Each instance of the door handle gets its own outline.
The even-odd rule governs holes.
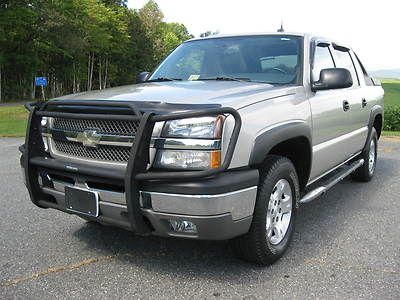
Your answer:
[[[344,111],[348,111],[350,109],[350,105],[348,101],[346,100],[344,100],[343,103],[343,109]]]
[[[364,97],[362,100],[362,108],[365,108],[367,105],[367,101]]]

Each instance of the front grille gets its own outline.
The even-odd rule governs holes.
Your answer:
[[[86,130],[96,130],[97,133],[110,135],[133,136],[135,135],[139,126],[139,121],[111,120],[94,120],[76,119],[58,118],[54,118],[53,124],[53,128],[59,130],[65,130],[69,131],[82,132]]]
[[[69,157],[71,159],[77,158],[94,161],[100,161],[114,163],[127,163],[129,159],[131,147],[115,145],[97,145],[97,147],[88,147],[77,141],[61,139],[57,138],[57,136],[53,136],[52,143],[50,143],[52,151],[56,155],[61,155]],[[115,136],[115,141],[118,142],[118,136],[123,137],[129,136],[134,137],[139,126],[139,121],[125,120],[101,120],[79,119],[57,118],[53,118],[51,125],[52,129],[61,131],[76,132],[95,131],[97,134],[111,136]]]
[[[68,141],[54,140],[55,150],[60,153],[64,155],[86,159],[95,160],[115,162],[121,163],[125,163],[128,161],[130,154],[130,147],[124,147],[104,145],[100,145],[96,148],[83,146],[81,143]]]

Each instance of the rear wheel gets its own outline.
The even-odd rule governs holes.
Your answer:
[[[294,230],[294,223],[297,211],[296,209],[299,198],[299,186],[296,171],[292,163],[289,159],[278,156],[270,156],[267,160],[261,171],[261,176],[251,228],[247,234],[237,238],[232,241],[234,251],[243,259],[259,264],[266,265],[272,264],[282,256],[289,246]]]
[[[356,180],[364,182],[367,182],[371,180],[375,172],[377,157],[377,148],[378,142],[377,133],[375,129],[376,128],[372,128],[367,144],[361,155],[364,160],[364,164],[353,173],[352,177]]]

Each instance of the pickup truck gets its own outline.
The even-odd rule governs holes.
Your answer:
[[[379,82],[369,76],[358,57],[348,46],[323,38],[306,34],[272,33],[273,34],[219,35],[186,41],[174,50],[152,73],[144,72],[138,75],[137,84],[70,95],[44,102],[27,104],[30,113],[25,144],[20,147],[24,179],[32,202],[42,208],[51,208],[79,216],[87,220],[124,228],[137,234],[209,240],[230,240],[234,251],[242,258],[257,264],[268,265],[279,259],[288,247],[293,234],[299,206],[311,201],[351,174],[355,180],[367,182],[374,176],[377,158],[377,145],[383,122],[383,90]]]

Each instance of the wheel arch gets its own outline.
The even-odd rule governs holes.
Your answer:
[[[378,139],[379,139],[381,135],[383,124],[383,118],[382,114],[378,114],[374,117],[373,126],[377,131]]]
[[[378,105],[375,105],[371,110],[368,127],[370,135],[372,128],[376,128],[374,129],[376,130],[378,135],[378,139],[380,138],[383,126],[383,107]]]
[[[312,153],[311,128],[304,121],[296,121],[290,123],[278,125],[265,131],[256,137],[255,143],[250,156],[249,166],[258,168],[262,166],[268,155],[278,155],[286,157],[292,161],[296,169],[299,179],[300,188],[303,189],[306,185],[310,176],[312,161]]]

